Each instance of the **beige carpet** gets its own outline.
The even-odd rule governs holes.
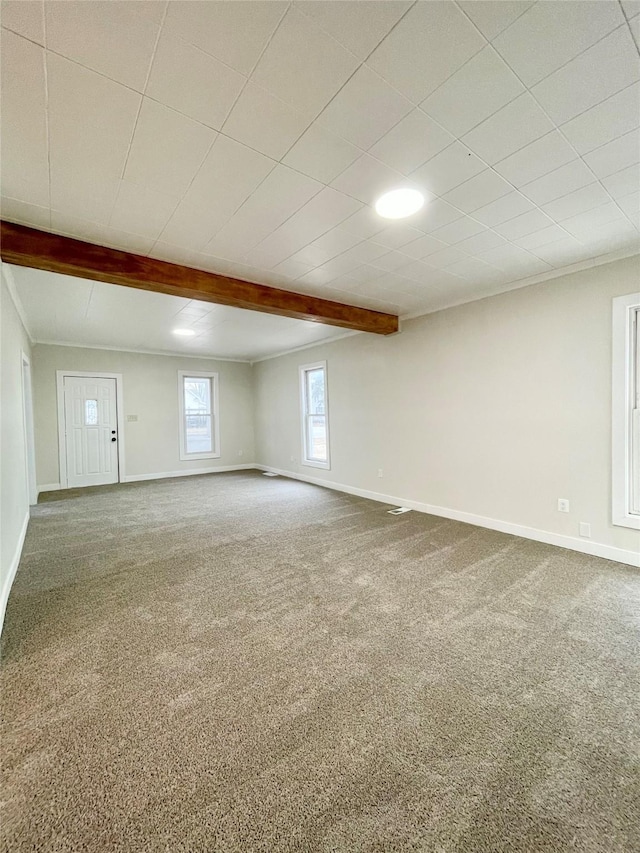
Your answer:
[[[34,511],[2,638],[3,851],[242,851],[424,851],[468,853],[472,851],[640,851],[640,648],[638,632],[640,573],[622,565],[415,512],[393,518],[382,505],[288,480],[245,472],[49,494]]]

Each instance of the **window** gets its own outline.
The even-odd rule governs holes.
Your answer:
[[[303,464],[330,469],[327,393],[327,378],[326,361],[310,365],[300,366],[303,448]]]
[[[613,524],[640,529],[640,346],[638,329],[640,324],[640,294],[636,293],[613,299],[613,364],[612,387],[613,417],[612,422]]]
[[[180,433],[180,460],[211,458],[220,457],[218,410],[218,374],[214,373],[191,372],[179,371]]]

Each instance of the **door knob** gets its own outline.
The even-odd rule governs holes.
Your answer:
[[[112,437],[111,441],[114,442],[116,442],[116,437],[114,437],[116,436]]]
[[[115,435],[116,434],[116,430],[115,429],[111,431],[112,435]]]

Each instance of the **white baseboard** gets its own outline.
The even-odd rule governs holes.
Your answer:
[[[13,558],[10,564],[8,573],[0,592],[0,634],[3,627],[5,614],[10,592],[20,561],[25,538],[29,521],[29,509],[26,514],[17,542]]]
[[[400,506],[406,506],[416,511],[451,519],[564,548],[640,568],[640,554],[636,552],[577,538],[486,517],[466,512],[409,500],[395,496],[387,495],[268,466],[256,463],[255,468],[324,487],[380,502]]]
[[[189,476],[196,475],[219,473],[244,470],[257,469],[255,463],[246,463],[242,464],[229,466],[219,466],[206,468],[183,470],[171,472],[167,472],[133,475],[128,475],[123,478],[122,482],[133,482]]]
[[[37,494],[40,495],[40,493],[45,492],[56,491],[61,489],[61,483],[54,483],[52,484],[45,484],[37,486]]]

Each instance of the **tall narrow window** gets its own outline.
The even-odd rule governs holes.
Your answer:
[[[180,459],[185,460],[192,459],[215,458],[220,457],[218,411],[218,377],[216,373],[187,372],[179,371],[180,431]]]
[[[613,496],[613,524],[640,529],[640,344],[639,337],[640,315],[640,293],[620,297],[613,299],[613,369],[612,384],[613,416],[612,424],[613,474],[612,492]]]
[[[327,397],[327,374],[326,361],[310,365],[305,365],[300,367],[303,446],[303,464],[330,469],[328,412]]]

